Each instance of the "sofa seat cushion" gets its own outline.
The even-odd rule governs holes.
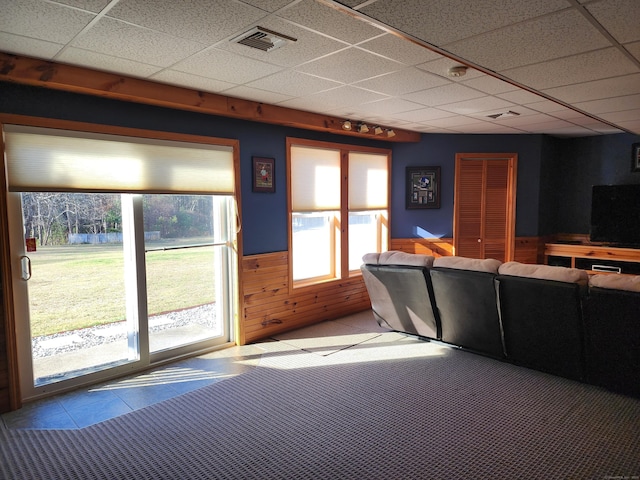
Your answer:
[[[630,275],[608,274],[596,274],[589,277],[589,286],[594,287],[617,290],[621,290],[633,292],[640,292],[640,275]]]
[[[588,284],[588,275],[586,271],[574,268],[534,264],[525,264],[517,262],[507,262],[499,266],[498,273],[504,275],[514,276],[571,283],[575,283],[584,286]]]
[[[456,256],[445,256],[434,259],[433,267],[439,267],[463,270],[467,270],[497,274],[498,272],[498,267],[503,263],[495,259],[478,259]]]
[[[388,252],[376,253],[368,253],[364,255],[362,259],[365,264],[374,265],[399,265],[403,266],[432,267],[435,257],[422,254],[415,254],[398,251],[386,251]]]

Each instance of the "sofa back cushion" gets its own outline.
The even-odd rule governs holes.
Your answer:
[[[456,256],[445,256],[434,259],[433,267],[451,268],[452,269],[467,270],[497,274],[498,272],[498,267],[503,263],[495,259],[478,259]]]
[[[584,286],[588,284],[588,275],[586,271],[574,268],[534,264],[525,264],[517,262],[507,262],[499,266],[498,273],[502,275],[506,275],[531,278],[537,279],[558,281],[568,283],[575,283]]]
[[[376,253],[367,253],[362,258],[364,264],[375,265],[398,265],[424,267],[428,268],[432,266],[434,261],[434,257],[422,254],[415,254],[398,251],[386,251],[388,252]]]
[[[630,275],[608,274],[596,274],[589,277],[589,287],[594,287],[607,289],[620,290],[634,292],[640,292],[640,275]]]

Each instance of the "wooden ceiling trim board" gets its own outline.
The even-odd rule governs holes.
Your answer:
[[[372,131],[366,134],[342,130],[342,122],[347,119],[308,112],[179,87],[90,69],[8,54],[0,52],[0,80],[108,98],[221,116],[249,120],[266,123],[382,141],[403,143],[420,141],[421,133],[394,128],[395,137],[377,136]]]

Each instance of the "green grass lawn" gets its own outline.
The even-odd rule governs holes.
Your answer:
[[[124,264],[122,245],[75,245],[39,247],[37,252],[28,253],[32,263],[32,277],[29,281],[29,293],[32,336],[38,336],[124,320],[126,316]],[[151,252],[146,253],[148,309],[150,315],[213,302],[215,296],[213,254],[213,247],[194,248]]]

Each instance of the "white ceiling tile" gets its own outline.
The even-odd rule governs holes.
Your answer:
[[[151,77],[154,80],[161,81],[170,84],[179,86],[181,85],[200,91],[218,93],[235,86],[234,84],[217,80],[168,69],[157,73]]]
[[[243,2],[254,6],[266,11],[274,12],[287,5],[291,3],[295,3],[295,0],[243,0]]]
[[[0,31],[60,44],[66,43],[73,39],[80,32],[95,18],[94,14],[57,4],[35,0],[12,0],[2,2],[0,18]]]
[[[110,2],[110,0],[56,0],[56,2],[92,12],[98,13],[106,7]]]
[[[483,122],[477,124],[469,125],[465,125],[457,128],[455,133],[487,134],[520,134],[525,133],[521,130],[512,128],[504,125],[500,125],[488,122]]]
[[[635,119],[637,120],[622,121],[616,124],[622,129],[625,129],[631,132],[634,132],[640,134],[640,119]]]
[[[384,94],[397,96],[406,94],[427,88],[431,86],[440,85],[447,83],[445,79],[414,68],[406,68],[399,71],[365,80],[354,84],[359,87],[376,91]]]
[[[627,75],[571,85],[547,89],[542,92],[550,96],[569,103],[593,100],[628,94],[640,93],[640,72],[635,74]]]
[[[296,41],[288,41],[285,45],[267,52],[230,41],[220,43],[217,48],[224,49],[248,57],[287,67],[292,67],[346,48],[347,44],[313,32],[277,18],[273,18],[260,23],[260,26],[296,39]]]
[[[432,125],[437,125],[438,127],[451,128],[463,126],[479,125],[484,126],[486,125],[486,122],[480,119],[476,118],[467,117],[465,116],[457,115],[455,116],[447,117],[425,122],[426,123]]]
[[[573,126],[569,127],[556,129],[541,129],[538,133],[550,134],[556,137],[565,137],[588,136],[592,136],[597,134],[593,130],[579,126]]]
[[[564,120],[555,118],[551,116],[543,114],[537,114],[539,115],[534,115],[514,117],[508,117],[496,119],[491,121],[499,124],[506,125],[516,128],[525,128],[530,126],[543,125],[550,126],[554,128],[561,127],[567,127],[573,124]]]
[[[551,116],[559,119],[568,120],[575,123],[583,123],[588,119],[593,120],[584,114],[584,113],[566,108],[562,110],[550,113]]]
[[[516,86],[507,82],[489,75],[484,74],[471,79],[463,78],[460,83],[485,93],[493,95],[518,90]]]
[[[604,119],[615,123],[619,122],[623,122],[632,121],[640,118],[640,107],[635,109],[601,114],[599,116]]]
[[[513,103],[491,96],[487,96],[479,98],[439,106],[440,109],[463,115],[476,114],[482,112],[494,111],[498,113],[503,110],[514,107]]]
[[[121,0],[108,12],[108,16],[134,24],[162,32],[180,38],[184,38],[209,45],[237,32],[241,29],[247,29],[266,15],[264,11],[243,3],[224,0],[190,0],[186,9],[184,3],[173,0],[158,0],[150,1],[128,0]]]
[[[528,104],[527,107],[536,111],[544,113],[548,113],[559,112],[565,110],[569,110],[568,108],[556,102],[549,100],[544,100],[542,101]]]
[[[408,100],[416,102],[426,106],[435,106],[447,104],[458,101],[482,97],[487,95],[481,92],[460,84],[451,83],[449,84],[412,93],[404,96]]]
[[[520,23],[481,35],[447,46],[448,51],[495,71],[503,70],[606,47],[610,45],[609,41],[577,11],[567,10],[527,22]],[[539,35],[544,31],[544,36]]]
[[[394,60],[399,61],[407,65],[416,65],[434,60],[439,59],[440,55],[426,48],[392,34],[386,34],[360,44],[359,47],[370,51]]]
[[[367,52],[357,48],[352,47],[300,66],[296,70],[345,83],[351,83],[398,70],[404,68],[403,64],[389,60]]]
[[[290,96],[261,90],[245,86],[237,86],[224,91],[224,95],[255,101],[262,102],[260,103],[277,104],[293,98]]]
[[[200,50],[204,46],[191,41],[177,38],[158,32],[135,26],[114,19],[104,18],[97,22],[95,26],[72,42],[72,46],[108,55],[116,56],[152,65],[166,67]]]
[[[601,25],[620,43],[625,43],[640,40],[640,3],[636,0],[605,0],[605,1],[589,4],[585,7]]]
[[[263,62],[245,57],[239,57],[229,52],[216,49],[211,49],[193,56],[171,68],[175,70],[205,77],[214,78],[221,81],[237,84],[244,84],[275,73],[283,69],[282,68]]]
[[[108,55],[72,47],[65,49],[57,58],[57,59],[65,63],[76,65],[84,65],[99,70],[117,73],[123,73],[134,77],[145,78],[159,71],[160,67],[146,64]]]
[[[574,105],[578,108],[593,114],[599,114],[636,109],[640,108],[640,94],[630,95],[606,99],[597,100],[577,103]]]
[[[421,105],[398,98],[388,98],[378,101],[359,105],[358,111],[363,113],[375,115],[391,115],[414,110],[421,109],[423,105]]]
[[[448,112],[441,110],[433,108],[422,108],[417,110],[409,111],[393,115],[394,119],[402,120],[410,122],[427,122],[435,120],[454,116],[451,112]]]
[[[0,32],[0,48],[5,52],[20,55],[32,56],[51,59],[60,51],[63,45],[42,40]]]
[[[312,76],[301,72],[288,70],[268,76],[247,84],[247,86],[294,97],[309,95],[325,90],[332,89],[341,86],[341,84],[333,81]]]
[[[640,42],[633,42],[635,43],[631,43],[624,45],[624,48],[630,53],[640,62]]]
[[[600,134],[606,135],[624,133],[624,131],[620,129],[607,124],[602,123],[594,126],[589,126],[590,129]],[[638,126],[640,126],[640,122],[638,122]],[[629,129],[633,131],[633,128]]]
[[[521,104],[526,105],[526,104],[539,102],[543,97],[525,90],[517,90],[514,91],[496,95],[498,97],[503,99],[517,104]]]
[[[441,45],[489,31],[514,23],[519,22],[567,7],[566,0],[538,0],[534,2],[527,0],[431,0],[427,2],[423,0],[404,0],[400,2],[392,0],[378,0],[358,11],[393,26],[398,29],[432,44]]]
[[[616,48],[608,48],[560,59],[554,60],[545,63],[516,68],[500,72],[511,79],[539,90],[578,83],[634,73],[640,69]]]
[[[345,107],[351,105],[357,105],[385,98],[382,95],[354,87],[348,86],[343,86],[334,89],[306,96],[304,99],[294,99],[281,103],[281,105],[299,108],[303,104],[312,105],[322,111],[339,107]]]
[[[385,31],[373,26],[368,23],[351,16],[342,14],[337,10],[313,0],[302,0],[302,1],[279,13],[278,15],[299,24],[340,40],[354,44],[370,39],[381,34]]]

